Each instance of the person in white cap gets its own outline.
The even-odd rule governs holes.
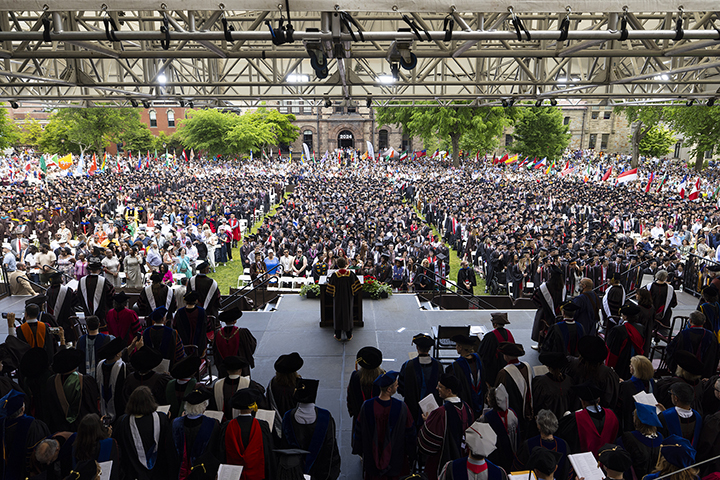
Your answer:
[[[475,421],[465,432],[468,456],[446,463],[440,475],[438,480],[504,480],[508,478],[507,473],[500,467],[485,459],[496,449],[497,436],[490,425]]]
[[[12,246],[8,243],[2,243],[2,252],[3,258],[2,262],[6,269],[8,273],[16,271],[16,260],[15,256],[12,252]]]

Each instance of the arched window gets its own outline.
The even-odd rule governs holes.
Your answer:
[[[155,110],[150,110],[149,113],[150,127],[157,127],[157,115]]]
[[[175,127],[175,117],[174,112],[173,110],[169,110],[168,109],[167,114],[168,127]]]
[[[303,143],[307,144],[310,152],[314,151],[313,150],[313,132],[310,130],[305,130],[303,133]]]
[[[379,131],[379,143],[378,147],[381,151],[388,148],[388,131],[385,129],[383,129]]]

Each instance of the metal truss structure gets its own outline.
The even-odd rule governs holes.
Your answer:
[[[197,0],[168,0],[164,3],[141,0],[120,0],[106,5],[85,0],[21,1],[0,0],[0,100],[14,104],[56,106],[185,105],[219,107],[256,105],[266,101],[301,100],[313,105],[328,105],[332,102],[361,102],[382,106],[397,101],[442,104],[463,100],[472,105],[506,104],[526,100],[584,100],[609,104],[621,102],[659,102],[714,99],[720,85],[720,24],[709,2],[697,0],[680,5],[642,0],[633,3],[576,1],[490,3],[459,1],[446,5],[435,0],[426,2],[341,2],[288,0],[288,7],[255,0],[223,4]]]

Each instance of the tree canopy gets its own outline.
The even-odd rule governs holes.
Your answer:
[[[571,136],[568,132],[569,126],[563,124],[563,113],[559,108],[546,106],[517,109],[519,112],[513,132],[514,141],[509,147],[509,151],[531,157],[541,158],[546,157],[551,160],[559,159],[569,143]]]
[[[696,157],[695,167],[698,172],[702,169],[704,152],[713,150],[720,142],[720,106],[712,106],[696,105],[694,106],[680,106],[666,107],[666,114],[668,122],[678,133],[682,134],[686,142],[694,146],[692,152]]]
[[[457,102],[448,106],[426,106],[418,105],[417,101],[415,105],[408,105],[381,107],[375,109],[378,125],[397,125],[402,127],[405,134],[422,138],[427,144],[435,139],[442,141],[449,140],[452,147],[454,165],[459,166],[459,154],[462,139],[462,149],[469,151],[478,150],[482,153],[486,153],[497,146],[497,139],[502,132],[504,127],[511,122],[513,113],[501,107],[474,107],[462,102]]]
[[[671,150],[671,146],[677,142],[671,130],[664,126],[655,126],[651,128],[640,142],[639,147],[639,152],[641,155],[660,158],[666,156]]]
[[[643,140],[652,130],[652,129],[663,121],[666,115],[666,111],[665,107],[652,105],[630,105],[626,106],[616,106],[614,109],[615,113],[623,113],[631,127],[631,153],[632,157],[630,165],[634,168],[638,166],[640,151],[640,145]]]

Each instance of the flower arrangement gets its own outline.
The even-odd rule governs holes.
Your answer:
[[[315,283],[308,283],[310,284],[305,284],[301,287],[300,291],[300,295],[307,298],[318,298],[320,295],[320,285]]]
[[[371,298],[375,299],[386,298],[392,295],[392,287],[389,285],[378,281],[375,277],[371,276],[365,276],[363,285],[362,289],[369,294]]]

